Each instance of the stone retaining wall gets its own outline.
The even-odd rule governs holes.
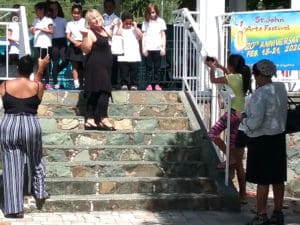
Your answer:
[[[288,178],[286,188],[287,195],[294,197],[300,198],[300,132],[291,135],[287,135],[287,150],[288,170]]]

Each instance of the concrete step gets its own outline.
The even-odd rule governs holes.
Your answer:
[[[204,193],[211,194],[215,193],[215,187],[212,181],[206,177],[186,178],[178,178],[138,177],[105,177],[103,178],[47,178],[47,191],[53,195],[76,195],[109,194],[132,194],[137,193],[144,194],[167,193]]]
[[[199,176],[203,177],[207,176],[207,168],[204,162],[199,161],[177,162],[162,162],[140,161],[94,161],[90,162],[83,161],[79,162],[46,162],[46,177],[50,178],[67,177],[83,177],[88,178],[111,177],[199,177]]]
[[[210,147],[201,132],[201,125],[189,104],[188,98],[181,92],[113,91],[109,106],[109,118],[118,130],[113,132],[103,131],[88,131],[83,129],[84,113],[86,102],[86,97],[83,91],[55,91],[45,91],[43,100],[39,110],[39,114],[43,132],[43,149],[46,161],[46,180],[51,196],[41,211],[53,212],[66,211],[85,211],[108,210],[117,209],[121,210],[140,209],[154,210],[167,209],[195,209],[199,210],[222,209],[224,204],[229,199],[230,205],[234,205],[237,197],[228,196],[223,187],[219,187],[220,180],[224,178],[212,171],[215,166],[207,163],[216,158],[210,156]],[[31,197],[25,197],[25,212],[36,211],[35,200]]]
[[[87,212],[109,210],[154,210],[173,209],[180,210],[178,209],[193,210],[221,210],[223,207],[222,199],[216,194],[204,194],[190,193],[186,194],[182,193],[174,193],[170,194],[110,194],[88,195],[65,195],[51,196],[51,198],[47,200],[42,210],[46,212],[78,212],[83,211]],[[34,212],[38,211],[36,208],[34,199],[31,197],[26,197],[25,200],[26,204],[25,212]]]
[[[189,119],[186,117],[179,117],[175,118],[171,117],[128,117],[124,118],[114,117],[109,119],[110,120],[117,130],[189,130],[190,128]],[[40,118],[40,121],[43,131],[47,132],[48,131],[71,130],[79,130],[84,131],[84,121],[83,117],[74,116],[72,117],[61,116],[59,117],[44,117]]]
[[[181,102],[179,92],[173,91],[160,91],[156,92],[136,91],[113,91],[112,94],[111,102],[119,104],[132,104],[130,103],[139,104],[149,104],[170,103],[177,103]],[[55,104],[57,103],[65,105],[72,105],[74,106],[84,104],[86,100],[86,97],[84,91],[79,91],[73,90],[75,91],[65,90],[53,90],[51,91],[45,91],[42,102],[42,104]]]
[[[124,131],[115,131],[111,132],[99,131],[86,131],[78,130],[68,131],[62,130],[58,133],[55,129],[51,132],[43,132],[43,145],[59,145],[73,147],[73,146],[82,147],[86,147],[91,146],[100,148],[104,145],[160,145],[167,145],[190,146],[199,146],[202,144],[195,140],[197,140],[194,132],[190,131],[175,131],[171,130],[163,131],[154,130]]]
[[[66,146],[60,146],[48,145],[43,147],[44,154],[45,158],[48,162],[58,162],[95,161],[140,161],[175,161],[182,162],[191,160],[196,161],[202,160],[202,152],[200,147],[188,146],[157,145],[106,145],[93,147],[93,146],[88,147]]]
[[[147,116],[154,117],[152,116],[167,117],[186,117],[187,115],[184,107],[182,103],[167,103],[149,104],[143,103],[145,104],[123,103],[110,103],[108,110],[108,115],[116,117],[128,117],[126,116],[132,117]],[[69,117],[76,116],[85,116],[86,104],[83,102],[80,104],[73,105],[57,103],[53,104],[40,104],[38,111],[39,116],[65,116]]]

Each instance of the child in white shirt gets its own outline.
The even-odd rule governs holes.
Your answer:
[[[147,7],[145,13],[145,19],[142,25],[143,36],[142,43],[142,51],[144,56],[146,60],[146,75],[148,79],[149,84],[145,90],[150,91],[154,89],[158,91],[162,90],[159,84],[160,77],[159,76],[159,70],[161,63],[161,56],[166,56],[166,37],[165,33],[166,27],[165,21],[159,17],[159,13],[158,6],[150,2]]]
[[[138,86],[138,69],[140,65],[141,59],[139,40],[141,40],[143,36],[141,30],[137,27],[137,23],[133,19],[132,13],[127,12],[123,12],[121,18],[122,21],[117,33],[122,35],[123,39],[124,55],[118,56],[118,64],[120,72],[121,84],[121,90],[128,90],[129,88],[132,90],[137,90]]]
[[[47,4],[46,2],[40,2],[35,5],[36,18],[33,20],[31,28],[30,26],[30,31],[34,36],[34,46],[35,56],[38,60],[38,58],[43,58],[51,52],[52,43],[53,25],[53,20],[50,18],[46,16]],[[49,89],[53,89],[52,88],[49,82],[49,66],[47,66],[44,71],[43,76],[45,80],[45,88],[49,90]]]
[[[8,27],[7,38],[10,43],[9,50],[9,65],[17,65],[19,60],[19,13],[17,12],[12,12],[11,18],[11,22],[8,25]],[[20,7],[20,5],[18,4],[16,4],[12,7],[15,8],[15,9]]]
[[[82,87],[83,83],[83,66],[84,56],[81,49],[82,38],[81,30],[84,29],[85,25],[85,20],[82,16],[82,9],[81,5],[75,5],[77,4],[73,5],[71,10],[72,14],[73,20],[68,22],[66,28],[66,36],[69,41],[70,41],[70,45],[68,48],[67,54],[67,58],[72,62],[72,74],[74,82],[74,85],[75,89]]]
[[[58,75],[60,71],[64,69],[69,63],[67,59],[66,61],[65,54],[66,49],[67,45],[67,42],[65,33],[67,21],[64,17],[64,14],[61,6],[59,2],[57,1],[51,1],[49,4],[49,8],[51,15],[50,15],[53,20],[54,24],[54,32],[52,38],[52,51],[50,55],[51,56],[52,66],[52,75],[54,87],[54,89],[59,89],[58,79]],[[60,63],[61,60],[61,65]]]

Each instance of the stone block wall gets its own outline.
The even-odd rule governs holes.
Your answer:
[[[286,191],[288,196],[300,198],[300,132],[289,135],[287,135],[287,151],[288,171],[288,178],[286,186]]]

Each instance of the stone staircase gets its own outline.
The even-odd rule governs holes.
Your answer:
[[[131,209],[143,209],[150,210],[173,209],[205,210],[216,209],[239,209],[236,192],[232,186],[224,187],[224,175],[214,169],[218,160],[213,151],[211,143],[206,140],[199,121],[194,115],[192,108],[188,105],[188,99],[183,92],[143,92],[117,91],[113,93],[113,101],[109,106],[109,115],[117,130],[113,132],[103,131],[87,131],[83,130],[85,103],[84,93],[76,91],[46,91],[42,103],[39,108],[40,121],[43,129],[43,145],[44,155],[47,162],[47,185],[51,198],[47,200],[42,211],[89,211]],[[33,198],[28,196],[25,200],[26,204],[26,211],[36,211]]]

